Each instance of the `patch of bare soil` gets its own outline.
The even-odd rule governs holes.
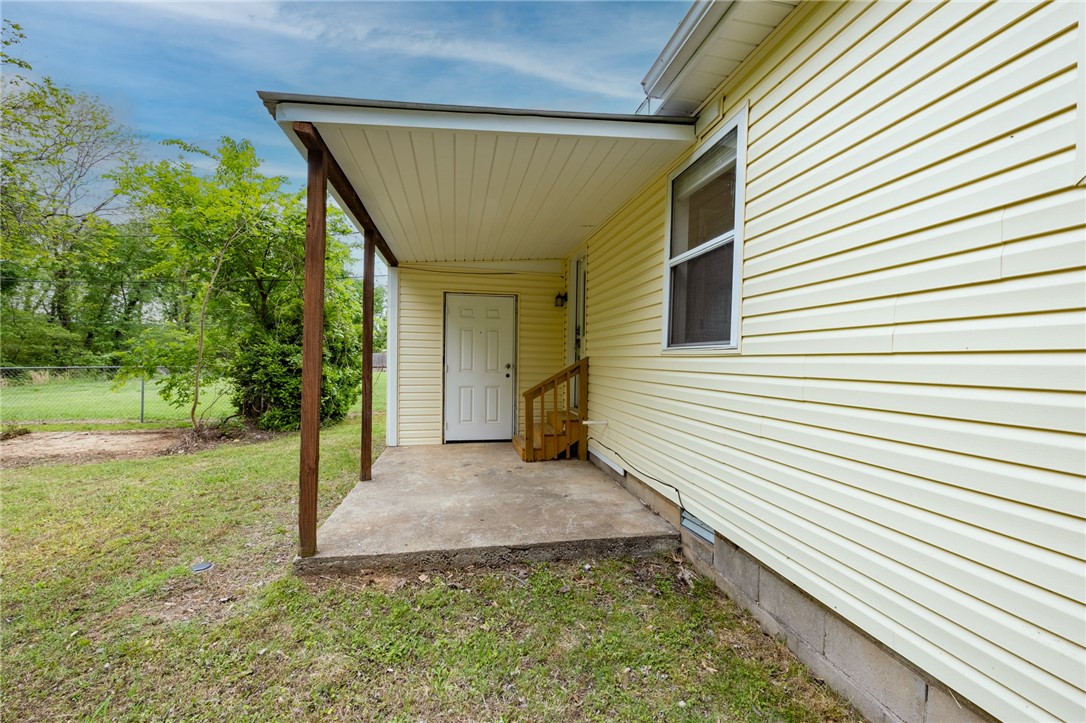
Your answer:
[[[119,431],[98,431],[30,432],[0,441],[0,469],[53,463],[82,464],[109,460],[136,459],[162,455],[186,454],[216,447],[225,442],[250,444],[267,441],[279,435],[240,424],[221,427],[202,427],[198,433],[186,428]]]
[[[252,538],[271,538],[264,541],[247,543],[248,553],[231,557],[230,563],[216,563],[208,570],[171,579],[152,598],[138,598],[119,607],[113,616],[118,619],[137,613],[165,622],[187,622],[195,620],[206,622],[220,621],[229,617],[236,606],[270,582],[287,574],[293,553],[293,539],[264,530],[254,530]]]
[[[249,444],[267,441],[284,434],[280,432],[271,432],[258,429],[250,424],[238,424],[219,426],[203,426],[198,431],[186,430],[180,437],[178,443],[163,451],[164,454],[186,454],[216,447],[226,442]]]
[[[10,468],[49,463],[72,463],[79,464],[109,460],[142,458],[162,454],[179,445],[187,433],[185,429],[158,429],[154,430],[32,432],[0,442],[0,468]]]

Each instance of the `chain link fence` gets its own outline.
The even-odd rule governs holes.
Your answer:
[[[133,378],[122,382],[117,378],[121,368],[114,366],[80,366],[76,367],[0,367],[0,424],[97,423],[107,424],[126,423],[183,423],[189,420],[189,407],[175,408],[161,398],[158,392],[159,377],[151,379]],[[202,386],[199,416],[206,420],[220,420],[237,413],[224,383]],[[374,355],[374,390],[383,409],[385,357],[383,352]],[[362,404],[357,401],[350,411],[359,412]]]
[[[147,423],[182,422],[188,419],[188,409],[171,406],[158,395],[157,380],[138,378],[121,381],[117,378],[121,367],[109,366],[84,366],[80,367],[0,367],[0,423],[51,423],[70,422]],[[203,391],[200,413],[204,419],[220,419],[234,414],[234,408],[223,388],[212,385]]]

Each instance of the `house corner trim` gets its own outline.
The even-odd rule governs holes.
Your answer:
[[[388,285],[386,297],[387,326],[386,345],[386,444],[391,447],[398,446],[398,335],[399,269],[395,267],[388,267]]]

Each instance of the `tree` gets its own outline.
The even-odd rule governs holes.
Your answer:
[[[387,286],[374,286],[374,332],[373,348],[375,352],[382,352],[387,350],[387,317],[386,308]]]
[[[96,98],[58,86],[49,78],[30,80],[18,72],[31,69],[27,63],[11,55],[10,50],[24,37],[19,26],[4,20],[1,58],[6,69],[0,97],[0,127],[3,153],[0,157],[0,226],[3,234],[0,249],[0,291],[3,295],[4,348],[20,348],[25,356],[31,338],[64,340],[46,361],[58,362],[101,351],[95,344],[103,338],[94,322],[109,318],[114,299],[86,299],[87,286],[77,275],[82,270],[97,280],[105,249],[118,249],[116,230],[102,215],[116,199],[109,184],[102,181],[102,173],[115,164],[133,161],[137,146],[136,134],[116,121],[111,110]],[[99,310],[91,329],[81,312]],[[124,259],[130,271],[134,258],[118,255],[107,261]]]
[[[22,30],[21,26],[7,19],[3,19],[0,34],[0,63],[19,70],[31,70],[31,65],[27,62],[8,53],[8,48],[18,45],[26,37]]]
[[[113,175],[119,189],[143,215],[162,259],[155,269],[156,276],[176,279],[179,301],[161,327],[147,330],[136,342],[127,361],[133,372],[152,373],[161,365],[171,370],[161,389],[166,398],[178,404],[190,403],[193,428],[200,427],[196,415],[201,385],[220,378],[231,384],[239,410],[262,428],[296,428],[300,414],[301,303],[304,260],[305,213],[304,194],[283,190],[287,179],[262,175],[252,143],[223,137],[215,154],[176,140],[168,143],[184,151],[178,159],[127,166]],[[344,215],[329,208],[325,341],[325,374],[322,393],[322,421],[341,419],[360,392],[360,301],[345,276],[349,249],[334,237],[348,231]],[[215,161],[215,171],[201,175],[187,158],[194,154]]]

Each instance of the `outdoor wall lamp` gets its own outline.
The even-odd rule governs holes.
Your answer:
[[[564,307],[568,299],[568,293],[564,292],[559,292],[555,297],[555,307]]]

